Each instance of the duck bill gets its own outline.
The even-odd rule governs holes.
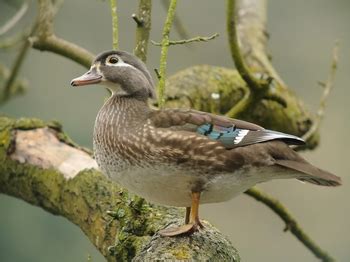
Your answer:
[[[84,74],[83,75],[72,80],[70,84],[73,86],[82,86],[94,84],[100,83],[103,77],[94,70],[90,70]]]

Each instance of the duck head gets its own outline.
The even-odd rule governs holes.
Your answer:
[[[90,70],[81,76],[76,78],[71,81],[71,86],[83,86],[93,84],[98,84],[100,83],[106,86],[113,94],[120,95],[126,95],[141,99],[155,98],[154,84],[151,76],[144,63],[134,55],[124,51],[110,50],[112,51],[106,51],[98,55],[94,60],[90,68]]]

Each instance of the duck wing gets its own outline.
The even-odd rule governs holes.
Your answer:
[[[301,145],[305,144],[304,140],[296,136],[266,129],[258,125],[245,121],[194,110],[172,109],[167,109],[163,110],[156,110],[152,112],[151,119],[156,128],[168,128],[172,130],[179,130],[195,132],[212,140],[215,140],[219,142],[227,149],[250,145],[275,140],[281,140],[290,145]]]

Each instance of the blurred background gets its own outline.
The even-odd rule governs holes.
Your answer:
[[[268,31],[270,35],[269,50],[273,57],[273,64],[287,84],[303,99],[310,110],[316,112],[322,90],[317,86],[317,81],[326,79],[329,69],[332,49],[336,39],[340,39],[340,60],[334,89],[328,101],[325,118],[321,130],[321,144],[315,151],[302,153],[311,162],[342,177],[344,185],[333,190],[292,181],[274,181],[258,186],[283,202],[313,239],[340,261],[350,261],[350,207],[349,203],[350,193],[348,168],[349,155],[350,109],[349,105],[350,39],[349,29],[350,19],[350,2],[345,0],[334,0],[285,1],[269,0],[268,5]],[[14,117],[36,117],[47,120],[55,119],[61,122],[68,133],[79,144],[91,147],[94,119],[107,93],[102,87],[95,86],[79,89],[69,87],[71,79],[85,72],[84,68],[71,61],[51,53],[31,50],[19,75],[29,80],[29,89],[24,96],[16,97],[0,108],[1,112]],[[88,261],[89,257],[94,261],[105,261],[79,229],[62,217],[54,216],[22,201],[0,194],[0,261]],[[202,218],[208,220],[226,234],[238,250],[243,261],[318,261],[292,234],[283,232],[284,223],[266,207],[244,194],[228,202],[202,206]],[[181,69],[197,64],[205,64],[234,67],[229,53],[225,28],[225,1],[193,0],[179,1],[177,12],[191,36],[208,35],[218,32],[220,37],[207,43],[198,43],[189,48],[182,45],[171,47],[168,59],[168,71],[169,75]],[[55,20],[55,30],[58,35],[95,53],[112,48],[109,1],[89,0],[65,1]],[[120,48],[132,52],[134,45],[135,23],[129,16],[137,10],[137,1],[118,1],[118,8],[120,35]],[[158,1],[154,0],[151,39],[159,41],[166,13]],[[149,68],[158,68],[160,48],[150,45],[148,64]],[[0,0],[0,25],[14,14],[15,10]],[[1,64],[12,65],[16,52],[0,51]],[[36,15],[35,1],[21,25],[27,25]],[[170,39],[178,39],[174,30]]]

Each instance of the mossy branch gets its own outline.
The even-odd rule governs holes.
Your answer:
[[[113,49],[116,50],[119,48],[118,35],[118,23],[117,6],[117,0],[110,0],[110,5],[112,21],[112,31],[113,45]]]
[[[278,103],[283,107],[287,107],[287,103],[285,99],[272,90],[272,85],[273,77],[266,74],[267,70],[262,69],[263,74],[259,73],[255,73],[250,69],[245,61],[244,56],[241,51],[240,45],[240,41],[238,33],[238,24],[237,20],[238,8],[238,1],[234,0],[227,0],[227,8],[226,10],[227,14],[226,19],[227,17],[226,23],[228,35],[228,40],[232,58],[235,64],[237,70],[242,78],[247,84],[250,90],[249,97],[250,95],[250,99],[245,99],[239,104],[237,108],[233,108],[228,112],[230,117],[237,117],[232,113],[240,114],[248,109],[252,105],[263,99],[269,99],[274,101]],[[259,80],[255,75],[260,75]]]
[[[227,6],[226,10],[227,14],[227,21],[226,21],[228,36],[229,45],[231,52],[232,58],[239,73],[244,80],[252,90],[254,92],[260,92],[264,87],[265,83],[261,82],[257,79],[255,77],[248,67],[245,62],[239,46],[239,40],[237,30],[236,12],[237,12],[236,4],[236,0],[227,0]]]
[[[214,39],[220,35],[217,33],[214,34],[208,37],[205,37],[199,36],[188,39],[187,39],[172,41],[170,39],[168,45],[173,45],[186,44],[194,42],[207,42],[213,39]],[[161,46],[162,44],[163,43],[154,42],[156,41],[151,41],[152,44],[156,46]]]
[[[136,30],[136,42],[134,50],[134,54],[138,57],[144,62],[146,63],[147,59],[147,55],[149,38],[151,26],[151,21],[152,1],[150,0],[139,0],[138,14],[133,14],[133,16],[132,16],[135,21],[137,25]]]
[[[167,58],[169,43],[169,37],[170,31],[173,21],[174,18],[177,1],[178,0],[171,0],[168,11],[166,20],[163,29],[161,45],[161,53],[159,70],[159,74],[160,78],[158,84],[158,104],[161,109],[164,105],[165,101],[164,92],[165,94],[165,88],[166,68]]]
[[[90,155],[78,148],[74,147],[57,123],[46,123],[37,119],[12,119],[0,116],[0,193],[10,195],[42,208],[53,214],[62,216],[78,226],[108,261],[148,261],[168,259],[172,261],[186,259],[190,260],[197,259],[205,261],[214,260],[239,261],[239,256],[228,240],[212,226],[206,222],[206,228],[191,237],[167,238],[161,238],[156,232],[164,227],[182,223],[183,212],[176,208],[166,208],[148,204],[144,200],[129,193],[125,190],[112,183],[96,169],[96,163]],[[198,249],[198,245],[206,249]]]
[[[312,240],[305,231],[304,231],[296,220],[290,213],[287,209],[281,202],[275,199],[263,192],[255,188],[252,188],[244,193],[252,197],[256,200],[261,202],[268,207],[283,220],[286,226],[284,231],[289,231],[311,251],[315,256],[323,261],[327,262],[336,261],[332,257]]]
[[[236,18],[238,13],[237,2],[236,0],[227,0],[227,29],[230,49],[232,57],[236,66],[237,70],[242,78],[247,84],[250,90],[247,98],[241,100],[237,107],[233,107],[229,112],[231,114],[240,114],[263,99],[267,99],[275,101],[286,108],[288,104],[284,98],[271,90],[271,86],[273,78],[269,76],[265,79],[258,80],[254,75],[245,62],[244,57],[239,46],[239,39],[237,31],[238,25]],[[332,258],[312,241],[310,237],[301,229],[297,222],[280,202],[270,197],[266,194],[256,189],[251,189],[245,193],[260,201],[269,207],[285,221],[290,230],[314,255],[326,261],[332,261]],[[263,72],[269,72],[271,68],[265,69],[260,66],[260,70]]]

